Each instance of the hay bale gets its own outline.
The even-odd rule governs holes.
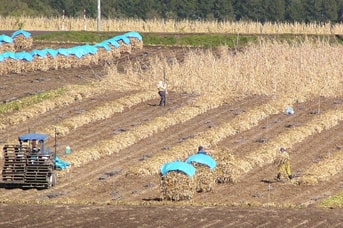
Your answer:
[[[164,200],[165,199],[174,201],[187,200],[192,199],[195,191],[195,183],[193,177],[190,177],[184,173],[179,171],[172,171],[170,172],[169,172],[165,175],[161,177],[160,188],[161,193]]]

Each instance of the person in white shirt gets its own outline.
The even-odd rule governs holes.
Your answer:
[[[160,106],[165,106],[166,104],[166,100],[167,88],[167,84],[165,82],[161,81],[159,81],[158,85],[157,83],[158,94],[160,95],[161,99],[159,105]]]

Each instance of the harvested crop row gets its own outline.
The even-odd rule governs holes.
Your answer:
[[[71,85],[49,92],[52,98],[29,106],[22,109],[10,115],[0,117],[0,130],[6,129],[7,126],[12,125],[18,124],[28,119],[42,114],[50,110],[69,105],[75,102],[83,99],[92,97],[96,95],[103,94],[107,93],[109,91],[113,91],[113,88],[123,91],[131,90],[133,86],[129,86],[124,77],[119,80],[113,76],[107,76],[105,79],[99,82],[95,82],[85,85]],[[60,91],[64,91],[61,93]]]
[[[174,152],[166,154],[165,151],[163,151],[152,158],[143,162],[142,164],[136,167],[132,167],[131,172],[140,175],[149,175],[158,173],[160,168],[164,163],[176,160],[185,158],[191,155],[194,149],[199,145],[207,145],[212,147],[216,146],[219,142],[227,137],[249,129],[254,126],[258,125],[259,121],[266,118],[270,115],[275,114],[281,112],[283,108],[285,103],[290,104],[293,102],[289,99],[279,100],[274,100],[266,104],[257,107],[238,116],[230,122],[224,123],[220,126],[209,130],[205,132],[203,132],[198,136],[188,140],[184,143],[177,145],[169,150]]]
[[[149,137],[158,132],[163,131],[171,126],[184,122],[196,116],[205,112],[210,109],[215,108],[221,105],[224,99],[225,98],[219,99],[213,99],[210,97],[201,97],[196,100],[194,104],[176,109],[172,112],[168,113],[164,116],[156,118],[153,120],[142,125],[138,126],[134,128],[130,131],[119,134],[114,136],[109,140],[104,140],[97,143],[92,147],[86,149],[82,151],[77,151],[72,154],[68,157],[68,161],[72,163],[75,166],[80,166],[87,163],[91,161],[97,160],[103,156],[109,155],[113,153],[117,153],[121,150],[141,140]]]
[[[157,95],[149,91],[146,92],[142,92],[132,95],[120,98],[111,102],[108,102],[99,107],[93,109],[76,116],[66,119],[57,125],[46,128],[46,129],[41,130],[46,133],[54,136],[55,128],[60,135],[67,135],[70,131],[89,123],[108,118],[115,113],[119,112],[123,112],[125,108],[129,108],[135,105],[145,101],[153,99]]]
[[[233,180],[236,181],[241,176],[258,166],[260,167],[273,162],[277,150],[281,147],[291,148],[295,144],[301,142],[306,138],[314,134],[318,134],[324,130],[330,129],[340,123],[343,119],[343,107],[339,109],[331,110],[316,117],[303,126],[292,128],[279,135],[248,155],[243,158],[237,159],[232,155],[228,158],[232,161],[228,161],[232,167],[231,172],[235,173]],[[320,164],[324,165],[320,175],[314,170],[318,170],[315,165],[306,172],[305,179],[304,181],[299,180],[299,183],[305,183],[315,182],[324,177],[327,178],[333,175],[337,174],[337,170],[341,170],[343,166],[342,160],[338,160],[333,163],[337,166],[328,166],[324,169],[325,163],[326,165],[329,160]],[[341,158],[342,155],[338,153],[337,158]],[[309,175],[313,179],[316,181],[310,181]],[[229,172],[228,176],[233,176]],[[230,153],[228,150],[226,153]]]

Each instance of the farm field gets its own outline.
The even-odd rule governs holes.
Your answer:
[[[279,104],[279,100],[272,96],[259,94],[250,94],[232,98],[225,97],[219,101],[206,94],[181,92],[170,87],[166,107],[158,107],[159,98],[155,88],[139,86],[131,75],[127,81],[123,78],[109,78],[107,74],[114,67],[119,72],[128,72],[128,65],[140,65],[141,70],[148,66],[151,60],[162,55],[166,60],[182,62],[190,52],[190,48],[144,46],[141,50],[122,55],[110,65],[92,65],[76,68],[29,72],[0,76],[0,96],[2,104],[44,92],[65,88],[64,94],[60,99],[51,98],[21,110],[0,114],[0,145],[15,141],[18,135],[31,131],[46,133],[50,135],[49,147],[53,147],[54,141],[53,136],[54,128],[58,129],[57,144],[58,155],[64,160],[74,162],[71,167],[58,173],[58,183],[55,187],[45,190],[0,189],[0,227],[39,227],[49,225],[56,227],[72,226],[77,227],[91,226],[108,227],[229,227],[341,227],[343,223],[342,208],[321,208],[320,204],[325,200],[343,191],[343,96],[315,96],[292,103],[295,114],[289,116],[283,111],[289,103]],[[212,192],[195,193],[191,200],[175,202],[161,199],[159,167],[165,162],[185,158],[194,152],[199,144],[210,145],[218,165],[227,162],[235,168],[234,182],[215,184]],[[280,145],[289,148],[292,170],[297,177],[289,182],[273,182],[277,172],[271,161],[273,150]],[[72,147],[72,153],[67,155],[63,149],[67,146]],[[224,153],[231,158],[225,161]],[[179,152],[183,148],[187,148],[184,153]]]

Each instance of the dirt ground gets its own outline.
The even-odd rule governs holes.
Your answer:
[[[80,167],[71,167],[67,175],[58,179],[58,183],[55,187],[44,190],[29,189],[29,190],[0,188],[0,227],[40,227],[44,226],[63,227],[259,227],[343,227],[343,209],[335,208],[318,208],[320,201],[343,191],[343,176],[342,172],[326,181],[322,181],[315,185],[296,185],[289,183],[266,183],[261,180],[274,178],[276,174],[275,167],[271,166],[257,167],[239,178],[236,184],[217,184],[213,192],[195,194],[188,204],[160,200],[159,185],[160,179],[158,175],[143,177],[126,175],[129,168],[140,163],[165,149],[181,143],[195,134],[220,125],[231,120],[236,116],[268,101],[269,97],[252,96],[236,102],[225,104],[145,139],[116,153]],[[170,90],[167,107],[162,108],[157,106],[158,98],[140,103],[101,121],[81,126],[68,134],[58,138],[58,143],[61,148],[69,144],[75,151],[80,151],[96,142],[113,136],[117,129],[130,129],[143,123],[186,105],[196,97],[191,94],[179,94]],[[222,140],[218,146],[232,149],[237,157],[242,157],[265,141],[271,139],[287,128],[304,125],[317,114],[319,102],[321,112],[343,106],[343,98],[314,97],[311,101],[295,104],[296,115],[275,114],[260,122],[257,126]],[[93,65],[78,69],[56,70],[5,75],[0,77],[0,102],[7,102],[44,91],[59,88],[68,84],[84,84],[102,79],[106,73],[103,65]],[[101,94],[95,97],[83,99],[75,103],[51,110],[18,125],[9,126],[0,131],[0,143],[5,143],[7,138],[14,138],[30,129],[38,130],[56,123],[62,119],[80,114],[80,110],[87,111],[113,100],[128,95],[114,90],[112,94]],[[310,166],[319,161],[328,153],[342,153],[343,139],[343,124],[311,136],[291,149],[293,173],[300,174]],[[135,61],[144,62],[145,59],[159,54],[176,56],[180,61],[188,50],[183,48],[145,47],[135,53],[124,55],[115,64],[118,68],[127,61]],[[61,151],[60,156],[67,156]]]

